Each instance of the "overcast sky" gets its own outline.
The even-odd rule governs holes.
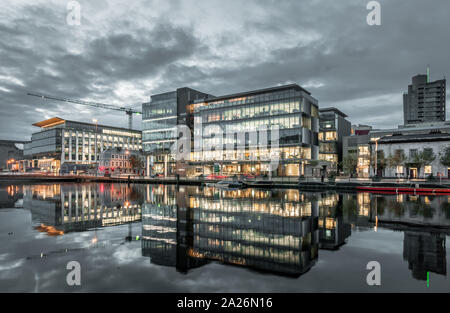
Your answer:
[[[124,113],[43,100],[25,95],[30,90],[66,97],[141,108],[141,103],[149,100],[149,95],[186,86],[216,95],[220,95],[296,82],[310,91],[322,107],[335,106],[346,113],[353,124],[365,123],[378,128],[395,127],[403,122],[402,97],[413,75],[426,72],[427,63],[431,68],[432,81],[450,74],[449,1],[401,0],[381,0],[381,26],[369,26],[366,22],[368,0],[329,1],[323,0],[253,0],[165,0],[159,1],[79,0],[81,7],[81,26],[67,25],[67,1],[1,0],[0,6],[0,139],[29,140],[34,128],[31,124],[53,116],[88,122],[97,117],[99,123],[127,127],[127,119]],[[140,129],[142,120],[138,117],[133,125]]]

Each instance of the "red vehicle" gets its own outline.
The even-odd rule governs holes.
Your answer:
[[[224,175],[219,175],[211,174],[206,177],[207,179],[216,180],[221,180],[226,179],[229,177]]]

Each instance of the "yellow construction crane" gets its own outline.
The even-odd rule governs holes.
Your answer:
[[[121,107],[113,105],[94,102],[91,102],[73,99],[66,98],[43,94],[37,92],[33,92],[29,91],[26,95],[38,97],[42,99],[59,101],[64,102],[79,104],[93,107],[113,110],[125,112],[128,117],[128,128],[132,131],[132,124],[133,114],[140,115],[143,113],[132,109],[128,107]]]

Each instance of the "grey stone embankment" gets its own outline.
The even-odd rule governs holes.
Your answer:
[[[107,177],[85,176],[65,176],[43,175],[0,175],[0,184],[17,183],[46,183],[67,182],[80,183],[93,182],[116,183],[130,183],[153,184],[168,184],[195,185],[199,186],[211,183],[217,183],[218,180],[191,179],[161,178]],[[287,182],[281,182],[275,181],[270,188],[296,188],[307,191],[325,191],[329,190],[344,191],[356,191],[358,187],[364,186],[385,187],[400,188],[404,187],[415,188],[430,188],[434,189],[441,188],[450,188],[450,183],[447,181],[441,184],[432,182],[403,182],[399,183],[395,182],[376,182],[364,181],[360,182],[350,181],[323,182],[307,181],[298,183],[293,181]]]

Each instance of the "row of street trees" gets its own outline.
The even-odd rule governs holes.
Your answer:
[[[386,169],[394,169],[400,166],[406,166],[410,168],[417,168],[419,174],[422,168],[429,165],[436,160],[437,157],[431,149],[425,149],[415,154],[411,159],[408,159],[403,150],[396,150],[394,154],[385,158],[384,151],[378,151],[377,157],[371,155],[370,166],[374,169],[376,163],[378,169],[382,171]],[[348,156],[344,157],[341,166],[346,174],[357,174],[358,160],[356,154],[349,154]],[[440,163],[446,167],[450,167],[450,146],[447,146],[439,155]]]

